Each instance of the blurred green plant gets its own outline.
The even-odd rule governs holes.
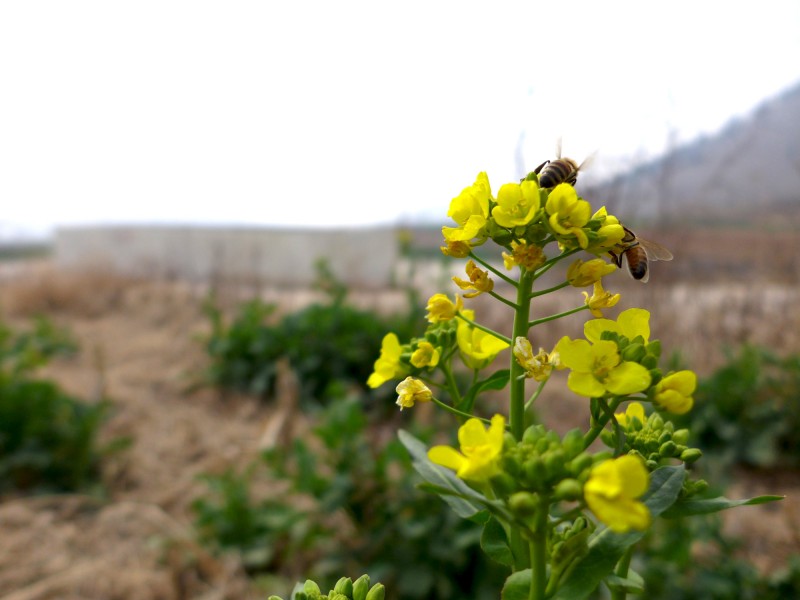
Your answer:
[[[701,448],[708,459],[708,467],[718,472],[736,464],[765,468],[796,468],[800,463],[800,354],[781,358],[765,349],[746,345],[739,349],[738,354],[728,353],[728,362],[709,377],[701,380],[695,393],[696,403],[693,411],[676,419],[676,426],[689,427],[697,446]]]
[[[96,445],[97,434],[108,407],[107,403],[85,404],[65,393],[53,382],[34,378],[34,371],[55,356],[74,352],[77,346],[69,334],[41,317],[29,331],[15,332],[6,325],[0,325],[0,492],[39,492],[91,490],[97,484],[102,451]]]
[[[226,322],[221,310],[212,299],[206,302],[205,310],[212,324],[211,334],[204,342],[211,361],[203,376],[207,384],[268,398],[274,393],[280,360],[287,359],[299,381],[301,401],[305,404],[317,404],[328,395],[328,386],[345,384],[363,390],[387,327],[411,334],[418,320],[416,312],[387,317],[353,307],[346,302],[347,291],[322,262],[318,267],[317,288],[326,293],[328,302],[314,304],[269,324],[276,307],[256,299],[243,304],[231,322]]]
[[[784,600],[790,598],[800,598],[800,555],[791,557],[785,568],[769,575],[760,574],[755,566],[741,557],[739,551],[745,545],[742,541],[724,533],[720,515],[703,515],[690,519],[682,518],[659,522],[643,541],[641,551],[634,560],[634,567],[648,583],[647,600]]]
[[[396,438],[368,423],[361,402],[351,398],[334,400],[314,421],[318,424],[306,438],[294,440],[292,446],[272,449],[263,455],[262,471],[251,468],[240,475],[231,473],[205,478],[213,495],[195,501],[196,524],[204,540],[224,549],[237,550],[252,571],[282,571],[290,582],[307,573],[325,582],[338,573],[359,569],[386,583],[388,598],[445,600],[468,597],[489,597],[506,577],[500,566],[491,564],[480,551],[481,525],[459,519],[442,501],[434,501],[419,494],[409,456]],[[281,492],[267,500],[255,501],[251,489],[257,472]]]

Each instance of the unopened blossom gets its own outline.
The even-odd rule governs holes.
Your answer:
[[[668,411],[675,414],[684,414],[693,408],[693,394],[696,388],[697,382],[697,378],[695,373],[689,370],[682,370],[668,375],[661,379],[655,387],[655,393],[654,400],[659,406]]]
[[[411,355],[410,361],[413,366],[419,368],[434,367],[438,364],[440,356],[439,350],[430,343],[426,341],[421,341],[418,345],[416,350]]]
[[[585,262],[579,259],[572,263],[568,269],[566,277],[571,286],[576,287],[585,287],[593,284],[599,281],[602,277],[615,271],[616,266],[600,258],[596,258]]]
[[[413,378],[409,376],[397,385],[396,390],[398,397],[396,403],[401,409],[413,407],[416,402],[426,402],[432,400],[432,392],[423,382],[418,379]]]
[[[593,316],[599,318],[604,317],[600,309],[612,307],[617,304],[621,297],[621,294],[612,294],[603,289],[602,283],[599,280],[594,283],[592,297],[586,292],[582,292],[585,298],[585,302]]]
[[[645,530],[650,525],[651,517],[648,507],[638,500],[647,490],[649,485],[649,474],[642,460],[635,455],[627,455],[614,459],[609,459],[593,467],[588,480],[584,486],[584,496],[589,509],[614,532],[624,533],[632,529]]]
[[[451,301],[445,294],[437,293],[429,298],[426,308],[428,312],[426,316],[429,323],[437,323],[452,320],[459,311],[463,309],[463,302],[460,296],[457,294],[455,302]]]

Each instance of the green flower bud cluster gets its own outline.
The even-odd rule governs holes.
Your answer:
[[[560,577],[567,569],[585,556],[588,552],[588,538],[595,528],[586,517],[580,516],[571,525],[553,531],[548,541],[548,545],[552,568],[556,578]]]
[[[323,595],[318,584],[311,580],[306,580],[301,590],[295,590],[292,596],[292,600],[383,600],[385,596],[385,589],[382,583],[377,583],[370,587],[370,578],[365,573],[354,582],[351,578],[341,577],[332,590]],[[267,600],[282,600],[279,596],[271,595]]]
[[[629,340],[626,336],[610,331],[606,331],[601,334],[601,339],[605,339],[615,341],[618,347],[622,361],[638,363],[645,367],[650,373],[651,377],[651,381],[649,390],[653,390],[656,384],[661,380],[663,375],[658,365],[661,353],[661,344],[660,340],[653,340],[646,344],[641,336],[636,336],[633,340]]]
[[[623,452],[639,455],[644,459],[648,469],[652,471],[669,459],[677,459],[687,463],[692,463],[701,457],[702,453],[699,449],[688,447],[687,443],[689,435],[689,429],[675,430],[674,425],[671,421],[666,421],[659,413],[652,413],[643,424],[638,418],[630,420],[625,427],[625,440],[622,448]],[[616,429],[607,430],[600,433],[601,440],[609,447],[616,448],[618,443],[617,433]]]
[[[579,429],[568,432],[562,440],[554,431],[545,429],[544,425],[535,425],[527,428],[520,443],[505,444],[502,462],[503,474],[491,481],[498,484],[498,492],[510,495],[509,506],[513,512],[525,512],[524,508],[528,503],[521,500],[526,494],[535,493],[546,494],[556,500],[576,500],[582,497],[583,484],[588,476],[588,471],[595,461],[593,456],[584,451],[583,436]]]

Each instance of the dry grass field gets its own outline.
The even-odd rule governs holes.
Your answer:
[[[190,502],[206,488],[196,478],[203,472],[218,472],[256,457],[273,414],[251,398],[225,397],[209,389],[192,389],[193,377],[206,361],[199,337],[209,329],[201,307],[207,288],[179,282],[133,280],[106,273],[56,273],[46,261],[0,265],[0,317],[12,326],[24,326],[32,314],[46,314],[73,333],[82,350],[74,358],[55,360],[44,372],[77,397],[94,401],[107,396],[114,405],[102,437],[130,436],[133,445],[107,462],[102,476],[109,495],[105,500],[76,495],[2,499],[0,509],[0,600],[111,599],[245,599],[265,596],[253,589],[236,560],[213,557],[193,541]],[[660,240],[676,250],[674,263],[656,265],[650,285],[640,285],[621,273],[610,276],[606,288],[623,293],[619,308],[639,306],[651,309],[653,334],[703,376],[722,363],[725,349],[747,342],[768,346],[780,354],[800,353],[800,266],[797,235],[783,240],[767,234],[755,237],[716,239],[707,252],[708,235]],[[777,568],[788,554],[800,551],[800,473],[744,474],[735,494],[781,493],[790,496],[781,504],[738,509],[728,527],[749,537],[747,555],[764,569]],[[287,312],[314,300],[314,293],[301,290],[272,290],[262,284],[218,289],[218,296],[228,309],[257,293]],[[557,391],[542,402],[541,414],[560,430],[582,423],[582,401]],[[405,295],[399,289],[354,294],[354,302],[383,311],[403,308]],[[584,314],[543,326],[534,345],[551,346],[562,334],[579,335]],[[435,265],[417,265],[414,279],[425,299],[448,275]],[[582,300],[577,290],[566,290],[536,306],[536,317],[560,311]],[[509,315],[495,303],[479,298],[473,301],[479,316],[491,326],[507,327]],[[681,264],[681,256],[692,257],[694,271]],[[730,261],[732,256],[750,256],[744,265]]]

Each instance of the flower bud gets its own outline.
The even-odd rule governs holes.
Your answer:
[[[346,595],[335,591],[332,591],[327,597],[328,600],[350,600],[349,596]]]
[[[659,451],[659,456],[666,458],[670,458],[675,456],[677,445],[671,440],[665,442],[660,446]]]
[[[547,473],[545,465],[542,459],[538,456],[534,456],[524,462],[523,469],[527,482],[533,485],[543,482],[546,479]]]
[[[529,517],[533,515],[537,508],[537,503],[534,495],[528,492],[517,492],[510,497],[508,501],[509,508],[516,517]]]
[[[584,450],[583,435],[580,429],[572,429],[563,438],[562,446],[568,458],[572,459]]]
[[[356,580],[353,584],[353,592],[352,594],[353,600],[366,600],[367,595],[370,585],[370,579],[368,575],[364,574]]]
[[[673,433],[672,439],[679,445],[686,445],[688,441],[690,433],[688,429],[679,429]]]
[[[657,413],[652,413],[648,419],[648,424],[651,430],[662,430],[664,426],[664,422],[663,418]]]
[[[322,594],[320,589],[317,583],[312,580],[306,580],[303,586],[303,592],[307,595],[310,600],[315,600],[319,598]]]
[[[661,344],[660,340],[653,340],[645,346],[647,354],[653,356],[657,359],[661,356]]]
[[[507,496],[516,491],[518,487],[515,478],[507,473],[499,473],[490,478],[490,483],[496,494],[500,496]]]
[[[646,466],[649,472],[650,470],[651,472],[655,470],[659,467],[659,463],[657,461],[653,460],[647,460],[646,462]]]
[[[267,600],[284,600],[278,596],[274,595],[270,595]]]
[[[557,484],[554,491],[554,498],[557,500],[568,500],[566,501],[576,500],[582,497],[583,491],[583,486],[577,480],[569,478],[571,479],[564,479]]]
[[[348,597],[348,598],[352,596],[353,590],[353,584],[351,578],[347,577],[343,577],[339,579],[334,587],[334,592],[342,594]]]
[[[611,448],[615,448],[617,443],[617,437],[614,431],[603,429],[599,436],[602,442],[607,446]]]
[[[621,356],[624,361],[635,362],[640,362],[645,358],[646,354],[644,346],[639,343],[631,343],[621,352]]]
[[[564,471],[565,455],[562,449],[556,449],[555,450],[551,450],[546,453],[543,458],[548,477],[550,478],[554,478],[561,474]]]
[[[702,451],[697,448],[688,448],[680,454],[680,458],[683,462],[688,463],[692,463],[696,461],[702,457]]]
[[[570,463],[568,468],[572,475],[577,477],[592,466],[594,461],[591,455],[587,453],[582,453],[573,459]]]
[[[366,596],[366,600],[384,600],[385,594],[385,588],[383,584],[377,583],[370,589]]]
[[[663,444],[667,442],[668,441],[672,440],[672,437],[671,432],[666,430],[666,427],[665,429],[658,438],[658,440],[659,444]]]
[[[523,434],[522,441],[530,443],[535,443],[544,436],[545,430],[543,425],[533,425],[528,427]]]

